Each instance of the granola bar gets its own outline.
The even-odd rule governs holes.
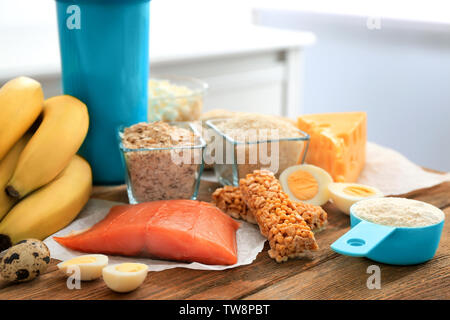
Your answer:
[[[247,174],[246,178],[240,180],[240,188],[244,200],[248,206],[253,212],[262,234],[268,238],[270,247],[269,256],[278,262],[282,262],[286,261],[290,258],[300,257],[310,252],[318,249],[314,234],[301,215],[299,211],[298,205],[294,204],[282,190],[280,183],[275,177],[273,173],[267,170],[255,170],[252,174]]]
[[[306,222],[312,231],[316,233],[325,229],[328,223],[326,211],[322,209],[322,207],[302,202],[293,202],[297,208],[298,212]]]
[[[223,188],[219,188],[214,191],[212,195],[212,200],[214,204],[224,212],[236,219],[241,219],[253,224],[257,224],[257,223],[252,210],[246,205],[239,187],[229,186],[224,186]],[[313,232],[318,232],[324,229],[327,224],[327,213],[319,206],[315,206],[310,204],[294,202],[300,214]]]
[[[229,186],[224,186],[223,188],[219,188],[214,191],[212,195],[212,200],[215,205],[224,212],[236,219],[241,219],[253,224],[257,224],[257,223],[252,211],[249,209],[244,200],[240,191],[239,187]]]

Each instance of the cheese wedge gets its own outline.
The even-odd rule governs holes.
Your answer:
[[[306,162],[322,168],[330,173],[335,182],[356,182],[357,179],[365,164],[365,158],[367,134],[367,116],[365,112],[344,112],[342,113],[330,113],[303,115],[298,118],[298,127],[310,135],[310,144],[306,158]]]

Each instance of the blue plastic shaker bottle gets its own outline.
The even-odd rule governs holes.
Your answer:
[[[149,63],[149,0],[56,0],[62,69],[62,82],[64,94],[75,96],[87,105],[90,117],[90,128],[86,139],[79,153],[88,160],[92,167],[95,184],[119,184],[124,182],[124,170],[118,146],[117,129],[120,125],[128,126],[138,122],[147,120]]]

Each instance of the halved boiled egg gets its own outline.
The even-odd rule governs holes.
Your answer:
[[[331,183],[329,186],[330,196],[333,202],[339,210],[349,215],[350,213],[350,207],[355,203],[361,200],[372,198],[379,198],[384,196],[382,192],[376,188],[360,184],[354,183]]]
[[[333,182],[332,178],[328,172],[319,167],[313,165],[303,164],[289,167],[282,172],[279,179],[284,192],[287,193],[291,200],[296,201],[300,201],[315,205],[323,205],[329,200],[330,196],[328,188],[328,185]]]
[[[62,272],[68,276],[74,276],[83,281],[87,281],[96,279],[101,277],[102,273],[102,269],[108,264],[108,258],[106,255],[98,254],[94,254],[90,255],[84,255],[80,256],[61,262],[57,266]]]
[[[112,290],[118,292],[129,292],[134,290],[138,288],[144,281],[147,275],[148,270],[148,266],[144,264],[138,263],[121,263],[123,264],[112,265],[107,267],[103,269],[103,279],[108,287]]]

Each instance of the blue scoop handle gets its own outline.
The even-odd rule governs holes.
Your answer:
[[[365,221],[361,221],[331,245],[331,249],[338,253],[345,255],[357,257],[364,257],[374,248],[393,232],[394,232],[396,228],[382,225],[380,225]]]

